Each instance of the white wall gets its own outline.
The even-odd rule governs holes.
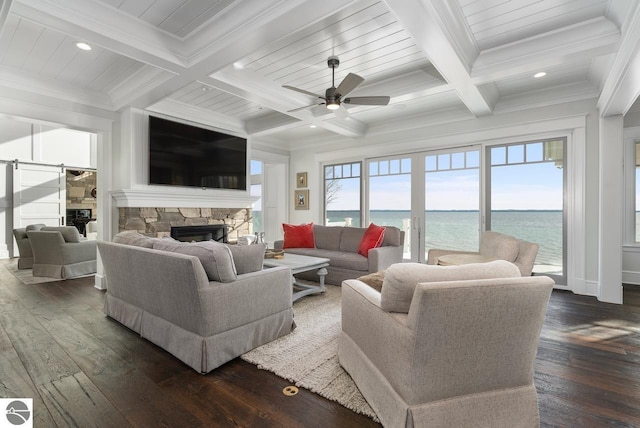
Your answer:
[[[25,162],[35,162],[55,165],[64,164],[78,167],[95,168],[96,164],[96,134],[30,121],[0,117],[0,160],[17,160]],[[13,199],[12,164],[0,163],[0,225],[0,258],[13,257]]]
[[[579,176],[571,178],[576,182],[578,197],[572,198],[572,213],[577,222],[576,236],[572,236],[574,258],[567,270],[572,275],[568,279],[569,288],[580,294],[602,295],[598,269],[599,255],[599,238],[598,234],[599,218],[599,127],[596,100],[587,100],[522,111],[497,114],[493,116],[400,131],[392,128],[372,129],[369,135],[361,139],[350,139],[337,137],[332,141],[318,141],[321,151],[311,149],[293,150],[291,154],[289,187],[295,189],[295,173],[308,171],[310,195],[310,211],[295,210],[291,196],[289,200],[289,218],[292,223],[322,222],[322,203],[321,166],[323,162],[356,160],[377,156],[500,141],[511,142],[523,141],[566,133],[574,145],[573,150],[581,165],[573,165],[579,172]],[[306,147],[316,146],[312,143]]]

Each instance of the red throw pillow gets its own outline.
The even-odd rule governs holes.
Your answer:
[[[314,232],[313,223],[298,225],[287,224],[283,223],[284,237],[283,249],[292,248],[315,248]]]
[[[385,227],[378,226],[373,223],[371,223],[365,232],[363,237],[359,245],[358,253],[367,257],[370,249],[375,248],[381,246],[384,238]]]

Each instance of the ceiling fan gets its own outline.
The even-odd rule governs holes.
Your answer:
[[[302,93],[324,100],[323,102],[294,109],[288,112],[292,112],[317,105],[326,105],[327,109],[334,111],[340,109],[341,104],[364,105],[388,105],[390,98],[389,96],[372,96],[350,97],[344,97],[364,81],[363,78],[353,73],[349,73],[336,88],[335,85],[335,70],[339,65],[339,60],[337,56],[330,56],[327,61],[328,67],[332,69],[332,86],[325,91],[325,96],[315,94],[311,92],[288,85],[283,85],[284,88]],[[343,108],[342,110],[347,111]]]

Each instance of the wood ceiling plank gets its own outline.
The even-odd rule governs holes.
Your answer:
[[[30,54],[21,68],[34,73],[40,73],[48,61],[64,41],[67,37],[62,33],[45,28],[41,36],[36,43]]]
[[[518,19],[522,19],[540,12],[551,7],[557,8],[563,6],[571,8],[571,3],[575,0],[554,0],[551,2],[547,0],[540,1],[536,0],[519,0],[500,4],[496,6],[484,8],[473,14],[465,14],[468,24],[473,27],[474,25],[483,24],[490,28],[498,23],[501,23]]]
[[[471,27],[474,35],[481,50],[485,50],[536,35],[564,28],[580,22],[595,18],[602,15],[602,5],[596,4],[589,7],[580,8],[571,14],[558,15],[551,10],[528,16],[523,22],[519,20],[504,22],[503,24],[485,28],[480,28],[477,26]]]
[[[159,26],[163,22],[177,10],[185,5],[190,0],[156,0],[139,18],[155,26]]]
[[[126,0],[117,8],[121,11],[138,18],[148,9],[155,3],[155,0]]]
[[[108,92],[122,81],[123,77],[132,74],[143,65],[135,61],[125,57],[119,56],[117,59],[90,82],[90,86],[102,91]]]
[[[7,19],[2,28],[2,32],[0,34],[0,63],[2,63],[6,57],[6,53],[15,35],[20,19],[14,16],[15,15],[10,15]]]
[[[360,64],[352,63],[350,67],[349,64],[345,64],[343,69],[340,73],[336,73],[336,85],[349,73],[355,73],[367,80],[373,79],[373,75],[382,71],[387,71],[391,74],[394,74],[406,66],[407,63],[411,63],[417,60],[427,61],[422,51],[412,44],[409,46],[398,46],[398,49],[390,49],[374,60],[364,62]],[[299,87],[317,93],[323,93],[326,88],[330,87],[331,77],[321,75],[327,73],[315,73],[314,75],[308,76],[305,80],[301,79],[291,86]]]
[[[116,9],[118,9],[122,3],[124,3],[125,0],[99,0],[99,1],[112,7]]]
[[[185,37],[198,27],[214,17],[226,8],[230,6],[238,0],[218,0],[214,1],[206,0],[190,0],[179,8],[160,24],[158,26],[164,30],[181,37]]]
[[[340,55],[344,52],[358,46],[381,39],[402,31],[398,25],[393,24],[397,21],[387,12],[374,21],[367,16],[358,15],[363,21],[350,22],[340,21],[341,29],[336,28],[338,24],[329,26],[319,30],[308,37],[295,37],[296,41],[285,48],[274,50],[262,51],[261,65],[256,61],[249,63],[247,67],[267,76],[275,72],[297,64],[309,64],[314,65],[321,62],[317,59],[323,59],[326,66],[326,58],[331,55]]]
[[[336,76],[336,80],[340,80],[350,72],[357,72],[361,62],[356,59],[370,57],[374,61],[379,60],[390,46],[397,46],[401,49],[416,45],[404,32],[398,31],[370,43],[359,43],[359,40],[354,40],[353,43],[343,46],[345,49],[339,51],[340,66],[335,70]],[[294,62],[289,69],[283,68],[277,73],[272,73],[264,76],[284,84],[288,84],[293,86],[306,84],[313,85],[314,80],[321,79],[326,81],[326,76],[331,77],[331,69],[327,67],[326,56],[330,51],[315,56],[319,64],[323,65],[321,69],[317,70],[306,67],[296,67]]]
[[[459,0],[460,6],[463,12],[466,17],[470,17],[478,13],[500,7],[513,2],[513,0],[493,0],[469,1]],[[526,0],[526,2],[535,1],[537,0]],[[525,1],[521,0],[521,4]]]
[[[241,61],[243,66],[255,70],[261,70],[261,68],[273,62],[286,57],[287,52],[291,52],[290,46],[299,42],[305,40],[315,37],[317,42],[331,38],[323,30],[331,26],[337,22],[344,22],[349,29],[352,25],[348,25],[348,22],[357,23],[359,19],[366,21],[377,16],[387,14],[388,10],[378,1],[369,0],[366,3],[361,1],[343,9],[315,23],[296,32],[295,35],[288,35],[267,45],[264,49],[261,49],[248,55]],[[302,42],[307,46],[313,43]]]
[[[44,27],[34,23],[22,19],[18,24],[10,44],[6,52],[3,64],[12,67],[20,68],[25,62],[33,48],[44,31]]]

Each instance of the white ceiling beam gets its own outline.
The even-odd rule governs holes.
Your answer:
[[[13,0],[3,0],[1,4],[0,5],[0,35],[2,34],[2,30],[3,30],[13,2]]]
[[[268,114],[246,121],[245,127],[248,134],[255,137],[268,135],[301,126],[300,120],[277,112],[273,112]]]
[[[606,79],[597,104],[602,117],[626,114],[640,94],[640,58],[640,6],[636,5],[625,34],[623,35],[621,44],[610,71]]]
[[[313,104],[312,98],[285,89],[276,83],[248,70],[237,70],[233,72],[218,72],[206,79],[200,80],[204,83],[241,98],[251,101],[275,111],[285,114],[299,120],[348,137],[362,137],[366,130],[366,125],[353,119],[341,120],[333,119],[333,113],[331,120],[324,116],[317,117],[308,109],[291,112],[292,100],[300,99],[300,106]]]
[[[604,17],[600,17],[562,29],[543,34],[520,41],[481,52],[474,64],[471,76],[474,84],[481,84],[528,73],[533,73],[558,65],[590,61],[592,58],[614,52],[618,49],[621,37],[620,32],[615,24]]]
[[[471,65],[464,60],[470,54],[461,52],[454,34],[455,28],[445,28],[445,23],[450,22],[453,18],[449,16],[442,18],[443,9],[440,0],[384,0],[391,12],[395,14],[401,24],[425,53],[435,67],[444,78],[457,92],[463,102],[476,117],[490,114],[493,106],[473,82],[470,75]]]
[[[257,46],[262,46],[268,44],[310,25],[355,2],[354,1],[326,0],[320,3],[298,0],[294,1],[282,1],[258,22],[252,22],[243,32],[236,34],[236,38],[219,44],[214,41],[209,42],[216,49],[207,52],[208,55],[179,74],[151,90],[134,95],[129,103],[135,107],[143,108],[156,103],[182,87],[194,81],[206,79],[209,75],[225,68],[253,52]],[[257,7],[261,3],[257,0],[253,0]]]
[[[88,40],[106,49],[123,55],[146,64],[176,73],[182,70],[186,62],[181,56],[182,44],[177,38],[145,22],[98,1],[74,0],[16,0],[10,12],[20,17],[37,23],[65,34],[70,34],[82,40]]]

